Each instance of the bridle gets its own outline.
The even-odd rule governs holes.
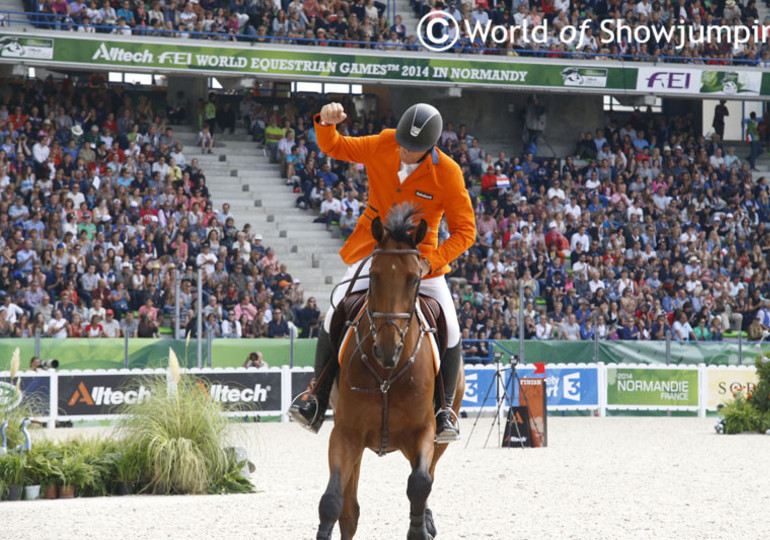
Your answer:
[[[371,362],[363,347],[364,343],[369,336],[376,342],[378,332],[388,325],[392,325],[397,329],[403,344],[410,329],[412,321],[416,313],[419,291],[419,286],[415,291],[415,295],[409,312],[385,312],[373,311],[367,298],[365,311],[369,324],[368,334],[361,336],[359,332],[359,326],[360,318],[354,321],[347,321],[347,326],[352,328],[356,341],[356,348],[353,354],[358,353],[362,363],[373,377],[378,385],[373,388],[366,388],[353,385],[349,378],[349,370],[347,383],[352,391],[363,393],[381,393],[383,399],[382,412],[382,426],[381,445],[377,455],[382,456],[387,454],[388,440],[388,391],[397,380],[401,378],[412,365],[420,348],[423,339],[426,334],[435,332],[434,328],[429,328],[422,324],[419,325],[420,333],[414,347],[406,361],[397,369],[398,363],[392,368],[387,368],[387,377],[383,378]],[[411,255],[416,256],[419,262],[421,255],[419,249],[385,249],[375,248],[372,254],[361,262],[359,270],[363,267],[368,258],[373,258],[378,255]],[[356,272],[348,288],[348,293],[357,279],[369,276],[361,276]],[[407,320],[407,325],[403,329],[397,322]],[[376,319],[385,319],[379,326],[374,323]],[[368,299],[370,291],[366,291]]]
[[[386,312],[372,311],[370,302],[366,302],[366,311],[369,322],[369,328],[372,338],[376,341],[378,336],[378,332],[388,325],[394,326],[399,335],[402,342],[403,343],[409,330],[416,308],[417,296],[419,293],[419,287],[417,287],[410,312]],[[383,249],[375,248],[371,258],[373,258],[377,255],[415,255],[419,260],[421,255],[419,250],[415,249]],[[398,323],[399,320],[407,320],[406,326],[402,328]],[[375,325],[375,319],[385,319],[380,325]]]

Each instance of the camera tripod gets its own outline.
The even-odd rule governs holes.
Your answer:
[[[519,386],[519,395],[524,397],[525,405],[529,406],[526,394],[522,391],[521,384],[516,369],[520,359],[515,355],[511,355],[509,365],[502,365],[500,361],[503,353],[499,352],[494,355],[495,359],[495,374],[486,391],[481,403],[484,404],[493,388],[497,385],[497,388],[502,388],[502,393],[496,394],[496,409],[484,446],[486,448],[496,423],[498,427],[498,439],[502,436],[501,430],[502,426],[500,415],[503,404],[507,402],[513,407],[514,383],[514,379]],[[465,447],[467,448],[468,444],[482,413],[482,408],[480,407],[475,419],[467,440]],[[524,441],[517,422],[513,422],[517,438],[520,444],[520,447],[524,448]],[[511,374],[506,383],[504,379],[503,374],[510,369]]]

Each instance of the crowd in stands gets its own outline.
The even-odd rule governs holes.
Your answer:
[[[482,54],[537,56],[555,58],[575,53],[582,58],[618,58],[657,61],[666,56],[666,61],[722,65],[735,63],[766,66],[770,61],[767,29],[741,43],[699,38],[701,32],[719,26],[733,27],[738,26],[770,25],[770,18],[760,22],[755,0],[700,1],[604,0],[473,1],[411,0],[416,16],[442,11],[458,20],[461,34],[451,51]],[[374,0],[297,0],[278,2],[235,0],[226,3],[213,0],[159,0],[146,3],[132,0],[96,1],[37,0],[27,8],[37,13],[35,24],[40,27],[74,31],[205,39],[254,41],[259,43],[300,44],[383,50],[421,50],[422,46],[414,34],[409,33],[397,14],[389,21],[385,3]],[[537,40],[520,32],[511,40],[495,44],[492,36],[469,38],[463,20],[472,25],[489,21],[495,24],[535,27],[545,21],[550,32]],[[673,29],[677,24],[694,29],[695,35],[675,33],[671,39],[645,39],[646,34],[634,34],[636,27],[643,26],[664,30]],[[608,20],[624,25],[629,31],[608,41],[601,23]],[[584,35],[568,33],[561,37],[561,30],[569,25],[580,29],[587,20],[589,29]]]
[[[667,116],[646,111],[637,111],[622,120],[609,116],[603,128],[580,134],[574,152],[562,159],[486,153],[465,126],[446,122],[439,146],[460,164],[477,213],[477,244],[453,264],[449,278],[465,339],[506,339],[519,337],[519,295],[523,290],[525,339],[612,340],[664,340],[668,332],[675,341],[719,341],[741,330],[754,340],[770,329],[770,273],[766,262],[770,248],[770,192],[765,177],[754,182],[749,162],[721,141],[718,133],[705,139],[691,116]],[[362,167],[325,158],[316,147],[312,116],[320,104],[308,100],[280,127],[278,119],[261,111],[250,117],[256,133],[276,149],[272,157],[284,163],[289,182],[297,185],[299,207],[313,209],[319,221],[327,221],[323,211],[334,212],[340,228],[343,208],[357,216],[366,203],[367,181]],[[396,125],[396,119],[389,110],[382,117],[372,112],[361,118],[353,113],[339,128],[344,135],[363,135]],[[485,357],[484,345],[467,341],[468,355]],[[768,146],[766,126],[761,122],[757,130],[763,150]]]
[[[678,341],[719,340],[741,330],[754,340],[770,329],[770,277],[766,261],[770,245],[770,195],[765,178],[752,179],[752,164],[720,140],[719,132],[705,139],[692,116],[667,116],[646,110],[622,117],[608,116],[603,128],[580,134],[574,151],[562,159],[487,153],[465,126],[446,122],[439,146],[459,163],[473,197],[478,233],[477,244],[453,264],[450,279],[465,339],[510,339],[519,336],[519,298],[523,292],[524,336],[528,339],[664,339],[669,332]],[[173,326],[176,280],[180,281],[181,326],[194,337],[197,302],[203,306],[205,334],[220,337],[284,337],[297,329],[301,338],[314,335],[320,314],[313,298],[305,299],[300,285],[248,224],[238,230],[227,205],[214,209],[197,159],[179,143],[165,117],[179,118],[180,111],[173,99],[157,106],[149,95],[115,87],[78,85],[65,81],[4,81],[0,103],[0,337],[41,335],[54,337],[156,335],[158,326]],[[308,97],[273,106],[248,94],[232,106],[219,106],[214,95],[203,105],[200,122],[216,133],[231,125],[233,113],[282,170],[297,194],[297,204],[344,237],[350,232],[367,201],[368,183],[363,166],[331,160],[318,149],[312,119],[321,102]],[[364,135],[397,125],[393,112],[357,114],[349,100],[350,117],[338,128],[346,135]],[[768,145],[766,125],[761,121],[754,128],[761,153]],[[204,268],[203,298],[197,298],[196,269]],[[469,353],[483,355],[483,344],[468,343]]]
[[[94,337],[155,337],[161,327],[174,327],[177,301],[175,283],[179,281],[180,325],[185,335],[196,336],[197,304],[202,306],[205,334],[215,337],[284,337],[296,330],[304,338],[317,326],[318,311],[312,298],[305,301],[300,284],[248,224],[237,229],[228,204],[213,207],[195,148],[185,149],[167,120],[182,121],[186,110],[179,102],[121,86],[107,86],[94,77],[88,84],[65,80],[3,80],[0,97],[0,338],[41,336],[59,338]],[[218,104],[213,93],[202,107],[201,122],[218,131],[231,124],[230,106]],[[202,298],[198,297],[197,268],[203,268]]]

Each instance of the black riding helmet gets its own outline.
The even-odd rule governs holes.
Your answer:
[[[402,116],[396,129],[395,137],[398,144],[408,150],[415,152],[428,152],[439,141],[443,128],[443,123],[440,112],[430,104],[419,103],[410,107]]]

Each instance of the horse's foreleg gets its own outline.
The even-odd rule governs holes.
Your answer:
[[[461,370],[459,376],[460,378],[457,386],[452,408],[459,417],[459,413],[465,389],[465,382],[463,370]],[[429,469],[430,477],[435,481],[435,468],[440,458],[447,449],[449,445],[446,443],[442,444],[435,444],[433,456]],[[435,537],[437,533],[432,513],[426,503],[426,509],[425,513],[426,521],[426,527],[429,534]]]
[[[335,524],[339,518],[343,508],[343,487],[348,484],[356,458],[356,451],[351,443],[347,441],[336,425],[331,432],[329,443],[329,460],[330,478],[325,492],[321,498],[319,505],[319,516],[320,522],[317,534],[317,540],[331,540],[332,532]],[[362,452],[359,448],[358,455]]]
[[[431,429],[422,434],[413,456],[408,456],[412,465],[412,471],[408,479],[407,494],[410,501],[410,526],[407,538],[411,540],[427,540],[432,538],[427,529],[425,515],[426,503],[432,487],[432,479],[429,468],[433,460],[434,442],[433,443],[434,433]]]
[[[358,485],[362,454],[362,452],[360,452],[356,461],[347,484],[344,489],[344,498],[342,510],[339,521],[342,540],[349,540],[353,538],[356,532],[360,513],[360,509],[357,498],[357,489]]]

